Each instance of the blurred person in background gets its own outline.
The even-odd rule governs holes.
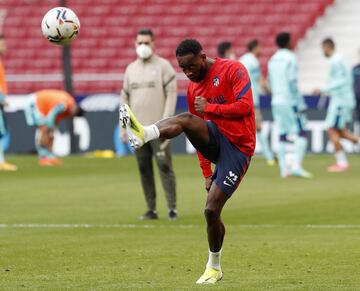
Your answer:
[[[7,132],[5,120],[4,115],[4,108],[6,104],[5,99],[7,93],[7,86],[5,76],[5,70],[2,61],[2,57],[5,52],[5,47],[4,38],[2,34],[2,27],[6,12],[5,10],[0,10],[0,171],[16,171],[18,167],[5,161],[4,152],[4,138]]]
[[[224,42],[219,43],[217,49],[218,57],[226,59],[236,60],[236,58],[235,51],[231,42],[227,41],[222,41]]]
[[[305,119],[302,113],[306,108],[304,100],[300,94],[297,87],[298,69],[297,60],[295,55],[292,51],[291,35],[287,32],[282,32],[277,35],[275,39],[278,49],[270,59],[268,65],[269,83],[272,95],[272,99],[271,104],[274,121],[279,131],[279,139],[278,158],[281,177],[285,178],[289,176],[294,176],[304,178],[311,178],[312,174],[303,169],[302,164],[307,148],[308,141],[305,129]],[[286,163],[286,144],[290,141],[289,136],[294,134],[294,160],[290,170]]]
[[[343,56],[335,51],[335,42],[330,38],[325,38],[322,43],[322,50],[325,57],[329,59],[329,70],[327,83],[324,88],[315,90],[314,95],[328,94],[330,97],[330,102],[327,110],[326,121],[328,138],[335,145],[335,155],[336,163],[328,167],[328,172],[342,172],[349,169],[349,164],[346,155],[340,142],[341,138],[346,139],[357,145],[360,141],[359,137],[350,132],[347,127],[352,121],[352,117],[355,106],[355,97],[353,89],[353,81],[351,71],[345,62]]]
[[[261,47],[257,39],[253,39],[247,43],[247,53],[242,56],[239,61],[245,66],[248,71],[251,80],[253,97],[255,110],[256,123],[257,135],[257,139],[260,143],[266,161],[269,166],[273,166],[276,164],[273,153],[270,148],[268,137],[261,131],[262,127],[262,116],[260,108],[260,94],[262,90],[262,87],[265,87],[265,81],[262,77],[259,59],[258,59],[261,53]]]
[[[62,120],[76,116],[81,116],[83,112],[77,105],[75,99],[65,91],[57,90],[42,90],[34,93],[30,96],[24,111],[27,125],[32,126],[37,126],[38,129],[36,141],[36,148],[38,153],[40,166],[57,166],[62,164],[62,161],[55,156],[52,150],[54,139],[54,132],[56,125],[60,123]]]
[[[123,85],[120,98],[121,104],[128,104],[138,117],[140,122],[145,125],[150,125],[158,120],[175,115],[177,96],[177,85],[175,71],[169,62],[154,53],[155,44],[153,32],[149,29],[140,29],[136,36],[135,44],[137,59],[126,67]],[[154,178],[153,161],[153,157],[155,157],[166,196],[168,208],[168,220],[177,220],[176,199],[176,185],[175,174],[173,170],[172,163],[170,141],[163,139],[151,141],[141,148],[135,151],[143,190],[148,209],[140,219],[158,219],[158,214],[156,208],[156,191]],[[121,138],[124,142],[128,143],[128,138],[125,130],[121,129]]]
[[[356,99],[356,116],[359,121],[360,121],[360,64],[357,64],[357,65],[353,67],[353,73],[354,87],[354,91]],[[360,57],[360,49],[358,53]]]

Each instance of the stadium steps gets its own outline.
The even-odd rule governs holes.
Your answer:
[[[360,62],[360,57],[359,53],[360,45],[360,16],[360,1],[356,0],[337,0],[333,5],[329,7],[324,16],[319,19],[313,29],[309,31],[303,41],[299,43],[297,53],[299,60],[299,86],[301,91],[307,93],[311,93],[313,89],[323,86],[326,81],[328,65],[326,58],[323,55],[321,49],[321,42],[324,38],[329,37],[333,38],[336,44],[337,51],[343,54],[348,64],[352,66]]]

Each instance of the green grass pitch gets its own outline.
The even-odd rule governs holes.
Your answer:
[[[360,156],[349,156],[352,167],[349,172],[340,174],[328,174],[325,169],[333,160],[333,156],[307,156],[305,166],[316,175],[313,180],[303,180],[294,178],[283,180],[278,177],[278,168],[268,168],[261,158],[254,158],[246,177],[224,209],[223,216],[227,229],[224,245],[222,264],[225,278],[216,286],[196,286],[195,282],[202,273],[207,259],[207,244],[203,208],[206,196],[197,160],[194,156],[174,156],[174,164],[177,180],[179,221],[169,222],[166,218],[167,212],[164,195],[157,176],[159,221],[143,222],[137,218],[146,210],[134,157],[105,160],[76,157],[66,158],[62,168],[39,168],[35,157],[10,157],[9,160],[18,164],[20,170],[15,173],[0,172],[0,290],[202,290],[206,289],[229,290],[360,290]]]

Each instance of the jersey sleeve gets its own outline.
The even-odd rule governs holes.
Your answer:
[[[202,173],[205,178],[212,176],[211,162],[205,158],[203,156],[199,151],[197,151],[197,155],[199,160],[200,167],[202,171]],[[204,119],[203,115],[202,115],[195,111],[194,104],[194,102],[193,101],[195,96],[193,96],[190,86],[187,92],[187,98],[188,108],[189,112],[203,119]]]
[[[244,66],[240,63],[233,63],[229,69],[227,75],[227,79],[232,89],[233,94],[235,97],[235,102],[228,104],[217,104],[207,103],[205,109],[205,113],[208,113],[223,117],[224,118],[237,118],[245,116],[251,113],[253,106],[253,100],[251,86],[251,82],[247,71]]]
[[[331,93],[332,91],[337,89],[345,85],[346,85],[348,75],[347,73],[347,69],[344,63],[340,62],[341,61],[336,61],[331,64],[330,72],[330,76],[326,85],[321,90],[322,92],[327,93]]]

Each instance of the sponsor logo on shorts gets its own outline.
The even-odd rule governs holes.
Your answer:
[[[235,185],[239,177],[237,176],[239,175],[237,175],[231,171],[229,171],[229,173],[226,177],[225,181],[223,181],[223,184],[227,186],[231,187]]]

